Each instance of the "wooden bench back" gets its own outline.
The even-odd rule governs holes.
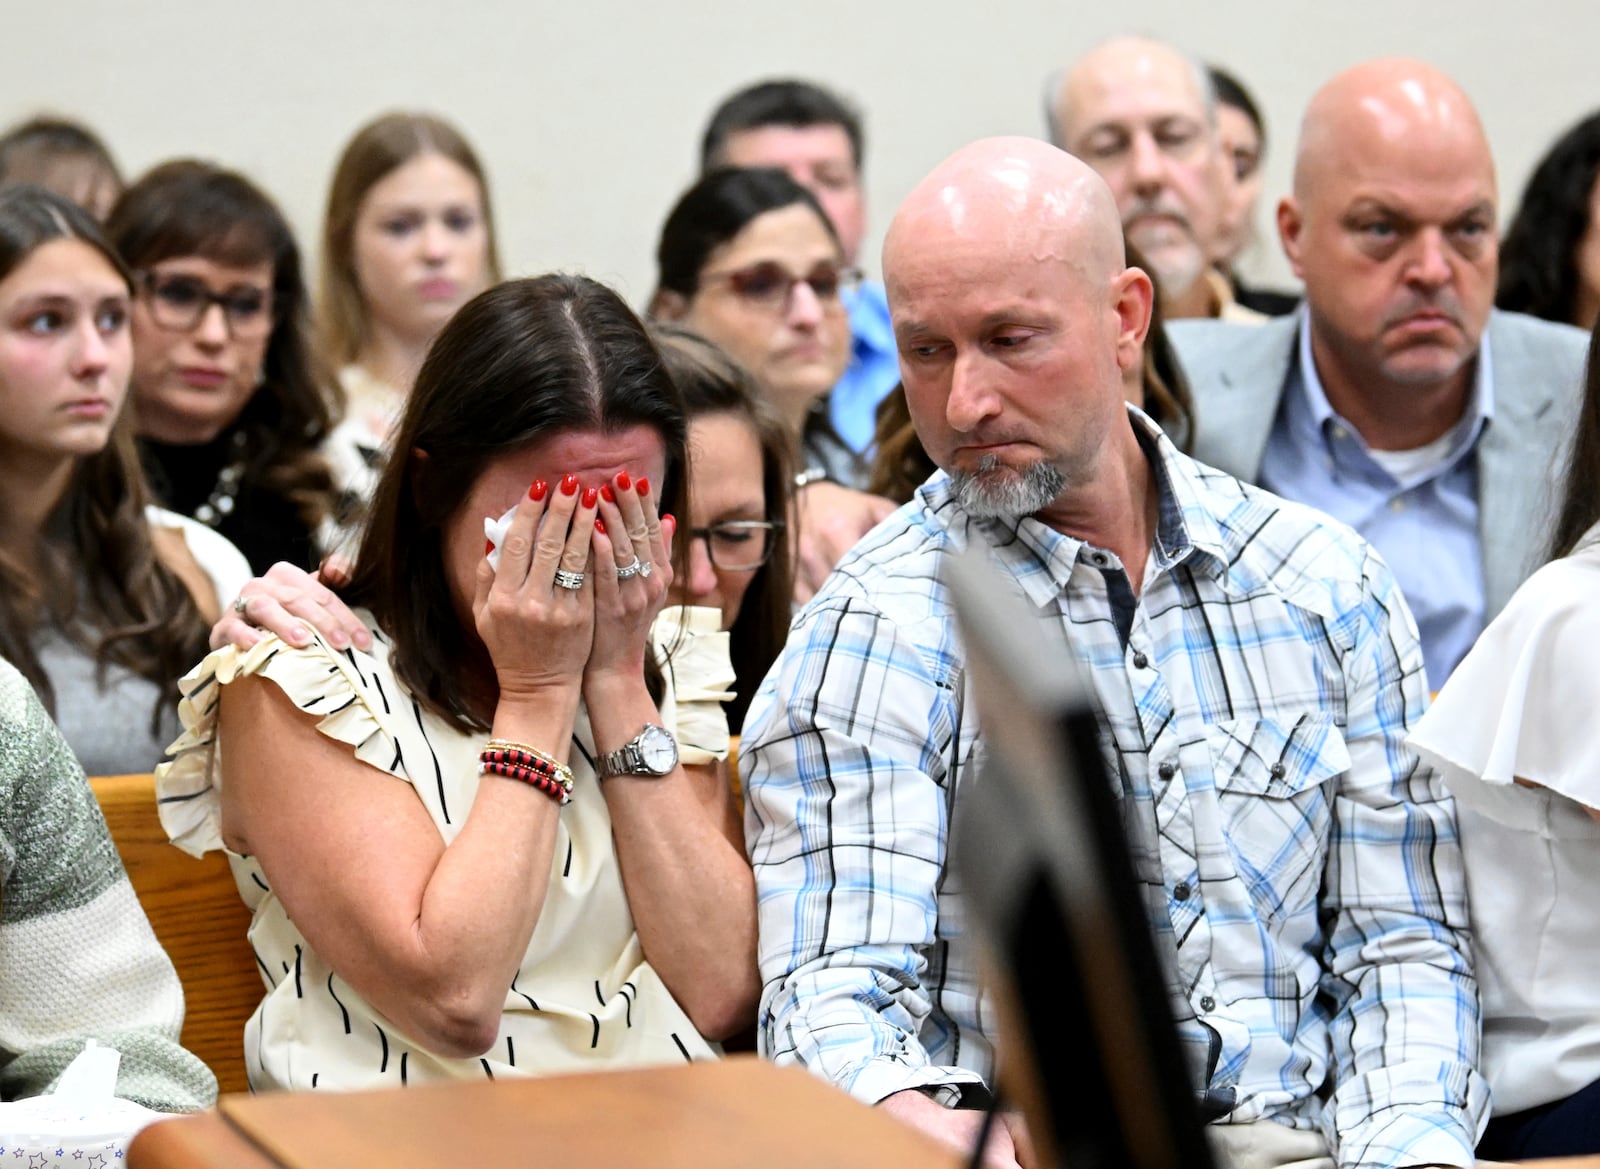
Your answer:
[[[265,995],[263,984],[247,935],[252,915],[241,900],[225,855],[216,851],[196,860],[170,843],[159,821],[153,779],[149,774],[90,778],[91,783],[138,899],[179,975],[187,1003],[181,1043],[214,1071],[222,1093],[249,1091],[244,1061],[245,1022]]]

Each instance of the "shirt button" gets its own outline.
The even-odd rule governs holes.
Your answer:
[[[1158,767],[1158,774],[1161,779],[1165,780],[1169,780],[1174,776],[1176,769],[1173,764],[1170,762],[1162,762]]]
[[[1286,773],[1286,768],[1281,761],[1272,764],[1270,770],[1271,777],[1274,779],[1282,779]]]
[[[1396,512],[1400,512],[1404,510],[1406,506],[1405,500],[1398,497],[1391,500],[1388,506],[1391,511]]]
[[[1333,437],[1337,440],[1343,441],[1349,437],[1349,431],[1342,425],[1335,425],[1332,431]]]
[[[1147,667],[1149,663],[1148,659],[1144,653],[1137,651],[1133,655],[1132,662],[1135,668],[1139,669],[1143,669]]]
[[[1096,552],[1091,554],[1090,559],[1097,566],[1104,567],[1110,562],[1106,554],[1102,552]]]
[[[1216,1005],[1214,997],[1207,995],[1200,998],[1200,1006],[1202,1010],[1208,1012],[1214,1010]]]
[[[1180,882],[1175,885],[1173,892],[1174,898],[1179,901],[1185,901],[1191,896],[1191,889],[1188,883],[1184,882]]]

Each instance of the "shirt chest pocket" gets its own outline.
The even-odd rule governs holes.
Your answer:
[[[1331,809],[1327,782],[1350,769],[1350,756],[1340,728],[1324,714],[1305,714],[1298,717],[1247,717],[1212,723],[1205,730],[1225,854],[1232,856],[1236,874],[1244,881],[1252,897],[1267,905],[1290,903],[1316,894],[1329,836]]]
[[[1205,729],[1214,783],[1219,793],[1292,800],[1349,769],[1351,760],[1339,727],[1325,714],[1304,714],[1296,718],[1244,717],[1212,723]]]

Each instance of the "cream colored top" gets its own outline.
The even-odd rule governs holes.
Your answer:
[[[1482,634],[1412,733],[1409,744],[1436,768],[1455,797],[1472,912],[1475,963],[1484,1005],[1483,1057],[1495,1115],[1505,1115],[1564,1098],[1600,1077],[1600,983],[1593,966],[1600,944],[1600,827],[1584,808],[1600,808],[1600,738],[1594,726],[1600,707],[1600,544],[1591,543],[1535,572]],[[1514,784],[1516,777],[1538,784],[1538,789]]]
[[[339,379],[345,398],[345,416],[323,442],[322,453],[329,464],[338,498],[335,516],[319,535],[323,547],[354,556],[361,524],[387,457],[389,442],[405,403],[406,393],[374,378],[354,363],[340,370]]]
[[[423,1082],[671,1062],[715,1056],[643,955],[625,896],[607,808],[589,759],[595,755],[586,715],[580,712],[571,758],[577,789],[560,817],[547,896],[520,970],[507,989],[498,1041],[482,1059],[443,1058],[426,1051],[377,1012],[310,948],[253,859],[230,855],[242,894],[254,913],[250,936],[268,991],[242,1037],[253,1089],[363,1089]],[[390,643],[376,628],[372,651],[337,651],[321,640],[299,651],[271,636],[243,653],[231,647],[211,654],[183,680],[180,714],[186,730],[157,774],[162,821],[175,844],[196,855],[221,847],[219,783],[215,758],[217,687],[252,673],[272,680],[302,709],[319,717],[318,731],[350,747],[359,759],[412,785],[447,844],[459,833],[478,788],[477,757],[487,736],[462,733],[412,701],[389,666]],[[734,678],[717,610],[668,609],[651,632],[658,650],[670,650],[662,722],[676,731],[685,763],[725,757],[729,738],[721,704]]]

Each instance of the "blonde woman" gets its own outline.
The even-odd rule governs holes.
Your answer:
[[[464,136],[447,122],[428,114],[390,113],[362,127],[342,152],[330,189],[323,230],[318,329],[323,355],[338,372],[347,402],[345,422],[334,431],[325,448],[341,492],[341,523],[353,527],[371,496],[390,434],[430,343],[460,306],[501,277],[484,168]]]

